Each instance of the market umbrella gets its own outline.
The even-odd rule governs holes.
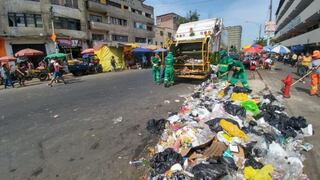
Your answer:
[[[6,62],[13,61],[17,60],[17,58],[10,56],[5,56],[0,58],[0,62]]]
[[[23,49],[19,51],[14,55],[17,57],[29,57],[36,56],[40,56],[44,54],[43,52],[38,50],[27,48],[25,49]]]
[[[281,54],[286,54],[291,52],[288,48],[282,45],[278,45],[274,47],[273,47],[271,51],[272,52],[277,53],[283,55]]]
[[[242,50],[247,53],[258,53],[262,52],[262,49],[256,48],[251,47],[251,48],[246,49]]]
[[[66,57],[66,54],[62,53],[55,53],[47,55],[44,59],[46,60],[51,59],[62,59]]]
[[[247,49],[251,48],[251,45],[245,45],[243,49]]]
[[[151,49],[143,48],[136,48],[132,50],[134,53],[152,53],[153,51]]]
[[[263,51],[267,52],[271,52],[272,48],[272,46],[270,45],[268,46],[263,47]]]
[[[251,47],[259,49],[263,49],[263,46],[259,44],[254,44],[252,45],[251,46]]]
[[[89,48],[84,50],[80,53],[83,54],[94,54],[94,48]]]
[[[157,53],[167,52],[169,50],[162,48],[158,48],[160,49],[157,49],[152,52]]]

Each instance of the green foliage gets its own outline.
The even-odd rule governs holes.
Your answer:
[[[254,41],[255,44],[259,44],[263,46],[266,46],[267,44],[267,39],[261,38]]]
[[[177,21],[178,25],[190,22],[198,21],[200,17],[200,14],[195,10],[196,11],[191,11],[191,10],[187,13],[186,17],[179,17]]]

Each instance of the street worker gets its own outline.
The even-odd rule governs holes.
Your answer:
[[[51,87],[52,87],[53,82],[60,79],[62,80],[65,85],[66,83],[63,77],[63,73],[61,71],[63,67],[63,66],[60,65],[58,61],[59,60],[55,60],[55,63],[53,65],[54,70],[53,77],[49,84],[47,85]]]
[[[302,65],[305,70],[306,71],[303,71],[307,73],[311,67],[311,62],[312,58],[309,52],[308,51],[304,57],[303,55],[303,59],[301,63]],[[301,80],[303,84],[305,84],[305,80],[304,79],[306,78],[304,78]]]
[[[174,62],[175,64],[174,58],[172,52],[169,52],[165,59],[165,69],[164,86],[167,87],[168,87],[174,84]]]
[[[234,60],[232,65],[230,66],[233,68],[231,68],[234,72],[230,81],[231,85],[236,85],[238,81],[239,80],[240,80],[243,86],[244,87],[248,89],[249,89],[249,86],[247,81],[247,77],[246,73],[245,68],[242,62],[237,60]]]
[[[311,75],[310,91],[310,95],[312,96],[317,94],[319,97],[320,93],[320,67],[320,52],[319,50],[315,50],[317,51],[314,51],[312,57],[313,57],[312,64],[312,70],[314,71]]]
[[[155,56],[152,56],[152,61],[151,59],[152,66],[152,70],[153,76],[155,83],[160,84],[160,74],[161,66],[160,68],[161,62],[161,60],[158,54],[155,54]]]
[[[224,50],[222,50],[219,52],[220,58],[218,66],[218,71],[217,75],[219,79],[226,81],[228,80],[228,71],[230,70],[230,66],[233,62],[233,59],[226,54],[228,53]]]

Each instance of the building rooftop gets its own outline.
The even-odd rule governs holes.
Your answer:
[[[171,12],[172,13],[168,13],[157,16],[158,17],[156,18],[165,16],[170,15],[174,15],[181,16],[175,13]]]

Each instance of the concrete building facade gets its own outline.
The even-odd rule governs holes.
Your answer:
[[[88,38],[87,33],[87,23],[85,9],[85,2],[81,0],[23,0],[25,1],[17,0],[0,0],[0,10],[1,14],[0,19],[0,37],[3,43],[1,48],[4,49],[7,55],[14,55],[19,50],[25,48],[34,48],[43,51],[48,54],[54,52],[55,52],[56,47],[54,43],[50,38],[52,33],[52,24],[54,25],[55,33],[57,37],[57,44],[61,52],[77,54],[81,51],[82,48],[87,48],[87,42]]]
[[[155,36],[154,15],[154,11],[153,7],[145,5],[143,0],[88,0],[87,3],[88,10],[87,13],[87,17],[89,24],[89,34],[90,42],[93,46],[98,43],[101,42],[136,43],[142,45],[153,44],[153,40]]]
[[[230,27],[226,27],[228,36],[228,49],[233,49],[233,48],[237,50],[239,52],[241,49],[242,30],[242,26],[228,26]]]
[[[306,46],[306,49],[312,50],[320,47],[320,4],[320,0],[280,0],[276,13],[276,19],[277,29],[275,35],[276,39],[283,45],[290,47],[300,45]]]
[[[165,42],[169,39],[174,39],[176,31],[177,31],[179,25],[178,23],[178,19],[182,17],[174,13],[169,13],[167,14],[161,15],[156,17],[156,23],[157,27],[156,27],[154,43],[159,47],[164,47],[162,46],[167,43]]]

